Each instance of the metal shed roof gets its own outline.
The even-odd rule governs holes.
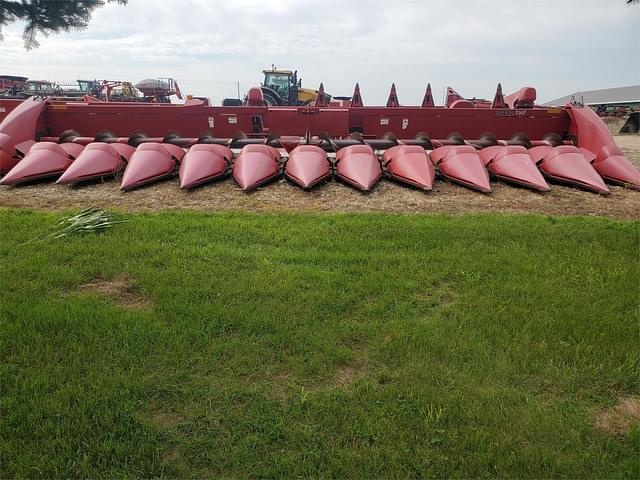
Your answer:
[[[577,100],[584,99],[584,105],[616,104],[640,103],[640,85],[604,89],[585,91],[579,91],[569,95],[555,99],[545,103],[545,105],[563,105],[569,102],[572,96]]]

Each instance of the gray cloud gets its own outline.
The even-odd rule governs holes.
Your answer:
[[[391,82],[396,82],[401,103],[418,104],[429,80],[438,99],[447,84],[468,96],[491,97],[499,80],[508,92],[525,85],[537,86],[540,100],[557,97],[573,91],[640,83],[640,40],[636,30],[640,20],[640,6],[627,6],[622,0],[461,1],[371,1],[237,0],[229,4],[207,0],[130,0],[128,7],[110,5],[97,11],[87,31],[41,38],[41,48],[28,53],[22,49],[21,24],[4,28],[5,41],[0,43],[1,72],[53,79],[99,78],[139,80],[146,77],[172,76],[178,79],[184,91],[211,97],[214,102],[235,94],[237,80],[244,91],[261,80],[261,70],[272,64],[299,69],[305,85],[315,87],[323,80],[329,93],[349,95],[356,81],[360,82],[365,104],[379,104],[385,100]]]

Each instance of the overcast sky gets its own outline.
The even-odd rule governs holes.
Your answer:
[[[96,11],[87,31],[39,37],[41,48],[26,53],[21,37],[23,24],[13,24],[3,29],[4,41],[0,42],[0,73],[22,75],[35,79],[74,80],[78,78],[139,81],[143,78],[169,76],[177,79],[184,93],[210,97],[217,104],[226,96],[236,96],[236,81],[243,92],[262,81],[262,70],[273,64],[298,70],[305,86],[316,88],[322,80],[327,91],[334,95],[351,95],[356,80],[360,83],[364,104],[379,104],[385,102],[391,82],[396,83],[401,104],[419,104],[427,82],[432,84],[437,102],[441,102],[445,86],[450,85],[464,95],[491,98],[499,80],[508,94],[522,86],[536,86],[540,102],[581,90],[640,84],[640,5],[627,6],[624,0],[439,0],[325,0],[318,2],[299,0],[129,0],[129,6],[108,5]]]

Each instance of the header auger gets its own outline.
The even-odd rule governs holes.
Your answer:
[[[188,100],[184,105],[104,102],[99,103],[69,102],[45,99],[27,99],[0,123],[0,173],[5,175],[0,184],[16,184],[42,178],[57,178],[59,183],[73,183],[122,174],[122,189],[127,190],[178,174],[181,188],[190,188],[230,174],[248,191],[282,175],[306,190],[334,176],[363,191],[370,191],[383,175],[417,188],[431,191],[436,174],[481,192],[491,193],[490,177],[542,192],[550,190],[547,181],[568,183],[602,194],[611,193],[605,182],[640,189],[640,173],[623,155],[604,123],[591,109],[570,104],[556,107],[535,106],[536,91],[529,86],[505,96],[499,83],[492,100],[468,99],[448,87],[444,105],[437,106],[428,84],[420,106],[401,106],[395,84],[391,89],[385,106],[365,106],[358,83],[350,100],[336,102],[326,95],[322,83],[314,102],[301,106],[269,106],[260,101],[260,92],[244,106],[210,106],[199,100]]]

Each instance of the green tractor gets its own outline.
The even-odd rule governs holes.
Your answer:
[[[268,106],[291,106],[307,105],[315,102],[319,92],[316,90],[302,87],[302,82],[297,76],[297,71],[293,71],[284,69],[278,69],[274,66],[269,70],[263,70],[264,80],[260,87],[264,99],[264,103]],[[223,100],[223,106],[239,106],[247,103],[238,99],[228,98]],[[331,96],[324,94],[329,101]]]
[[[297,71],[278,69],[272,66],[272,70],[263,70],[264,77],[264,81],[261,87],[263,94],[265,103],[270,106],[287,105],[306,105],[315,102],[319,92],[316,90],[302,87],[302,82],[297,77]]]

